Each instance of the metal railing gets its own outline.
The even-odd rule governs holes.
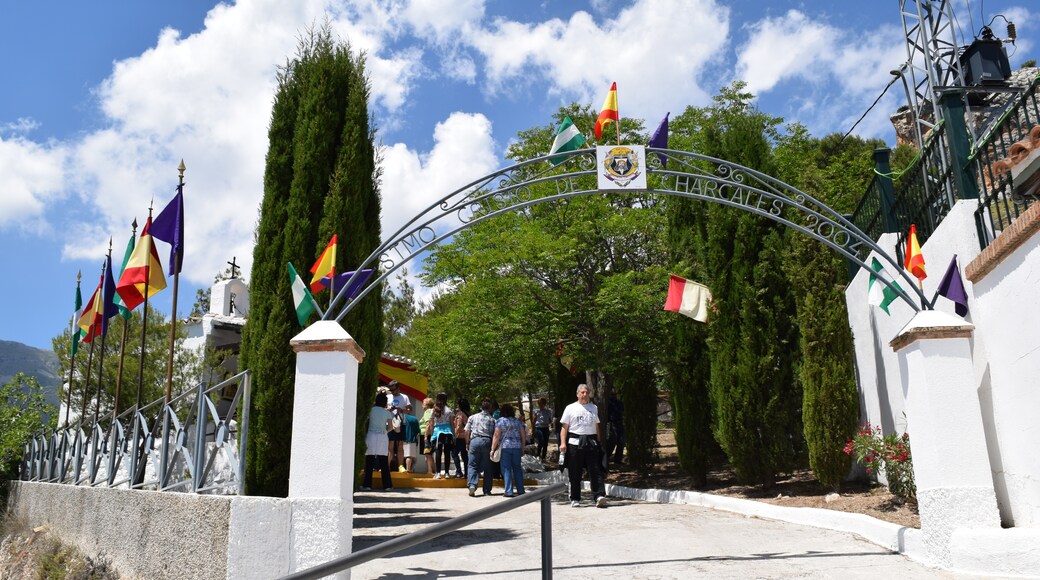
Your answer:
[[[998,171],[993,167],[997,162],[1010,156],[1012,145],[1029,137],[1031,129],[1040,124],[1040,75],[1015,100],[971,154],[971,158],[977,169],[979,188],[982,195],[975,217],[981,248],[987,247],[1003,229],[1007,227],[1016,219],[1036,200],[1030,197],[1023,197],[1017,194],[1009,172]]]
[[[21,480],[80,485],[204,493],[243,494],[245,448],[248,438],[251,374],[248,370],[210,387],[201,384],[166,403],[164,397],[141,407],[127,410],[111,421],[106,432],[100,421],[87,426],[81,423],[34,438],[26,446],[20,470]],[[220,410],[213,397],[233,385],[238,387],[232,400],[223,400]],[[241,403],[242,417],[236,422],[236,412]]]
[[[359,551],[343,557],[285,576],[281,580],[306,580],[322,578],[378,558],[384,557],[459,529],[537,501],[540,502],[541,526],[542,578],[548,580],[552,577],[551,501],[551,496],[568,490],[568,484],[560,482],[514,498],[451,519]]]

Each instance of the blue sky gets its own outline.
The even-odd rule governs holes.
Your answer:
[[[621,115],[645,119],[650,128],[667,112],[709,103],[712,94],[735,79],[746,79],[764,111],[807,125],[815,135],[846,131],[874,100],[907,57],[897,2],[663,0],[522,2],[511,0],[277,0],[129,2],[8,2],[0,26],[0,54],[5,54],[5,79],[0,94],[0,270],[6,273],[0,292],[8,309],[0,324],[0,338],[43,348],[69,324],[77,270],[83,270],[85,296],[95,287],[110,236],[118,262],[135,217],[142,224],[152,199],[157,213],[173,195],[179,160],[186,161],[186,255],[177,314],[186,316],[198,287],[206,286],[233,256],[249,273],[276,68],[293,55],[301,29],[328,16],[336,34],[367,54],[373,97],[371,107],[382,148],[383,232],[390,232],[449,191],[505,165],[504,152],[519,130],[548,123],[559,106],[578,100],[599,107],[611,82],[617,81]],[[1028,0],[953,3],[963,44],[998,12],[1017,23],[1019,38],[1010,58],[1013,69],[1036,54],[1040,9]],[[887,116],[905,101],[894,89],[856,129],[858,135],[894,140]],[[171,312],[170,290],[154,297],[158,309]],[[993,30],[1003,36],[1002,20]]]

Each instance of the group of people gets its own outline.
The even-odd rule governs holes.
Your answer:
[[[468,494],[474,498],[479,486],[485,496],[491,495],[494,477],[500,471],[507,498],[525,494],[522,458],[528,435],[527,423],[518,417],[517,409],[509,402],[498,408],[491,399],[483,399],[477,412],[470,414],[470,404],[464,397],[457,400],[455,409],[449,408],[445,392],[424,400],[422,418],[414,417],[408,397],[400,393],[398,381],[391,381],[386,393],[380,391],[369,414],[366,442],[366,457],[362,491],[371,490],[373,470],[379,469],[384,490],[392,489],[391,469],[412,472],[419,448],[425,457],[427,470],[436,479],[448,479],[452,460],[455,464],[454,477],[467,479]],[[571,507],[580,507],[582,473],[587,471],[595,505],[606,507],[606,497],[601,464],[605,451],[601,446],[602,434],[598,410],[587,385],[583,384],[577,388],[577,400],[566,407],[559,420],[560,465],[569,473]],[[554,414],[542,397],[533,416],[533,432],[538,457],[544,462],[547,456],[550,431],[554,425]]]

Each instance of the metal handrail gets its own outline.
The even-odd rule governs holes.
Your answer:
[[[568,484],[561,482],[513,498],[451,519],[336,559],[283,577],[281,580],[306,580],[322,578],[381,557],[387,556],[459,529],[537,501],[541,502],[542,579],[548,580],[552,579],[551,526],[551,508],[550,497],[568,489]]]

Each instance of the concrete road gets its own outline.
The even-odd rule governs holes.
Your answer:
[[[597,509],[586,500],[580,508],[571,508],[564,494],[552,497],[553,578],[689,579],[694,578],[819,578],[864,579],[969,578],[929,568],[849,534],[686,505],[664,504],[614,499],[606,509]],[[540,505],[536,502],[385,558],[362,564],[352,571],[353,580],[372,579],[483,577],[501,579],[541,577]],[[359,550],[495,502],[508,501],[497,487],[494,496],[470,498],[465,489],[407,489],[356,494],[353,548]]]

